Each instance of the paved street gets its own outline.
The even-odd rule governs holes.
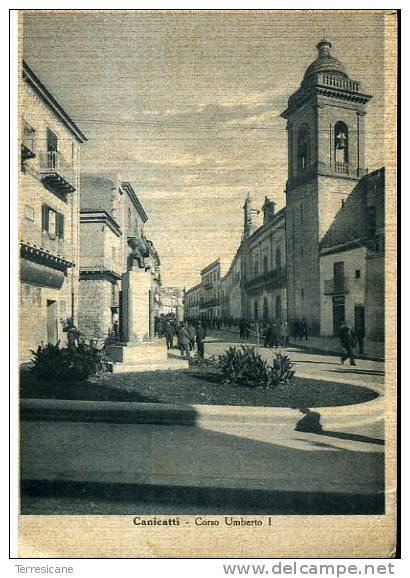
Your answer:
[[[216,422],[211,424],[187,426],[169,425],[32,421],[23,421],[21,429],[23,494],[22,507],[24,513],[185,513],[205,512],[270,513],[368,513],[382,510],[381,492],[383,488],[384,466],[383,423],[378,419],[336,431],[324,431],[319,434],[295,431],[284,427],[270,427],[266,425]],[[297,374],[335,381],[348,380],[352,383],[383,386],[383,363],[360,361],[357,368],[342,367],[335,357],[308,353],[291,347],[287,352],[296,364]],[[207,343],[207,354],[219,353],[228,346],[236,343],[234,335],[226,332],[212,332]],[[272,356],[273,351],[261,349],[263,355]]]

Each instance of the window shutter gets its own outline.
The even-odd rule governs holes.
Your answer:
[[[62,213],[58,213],[57,216],[57,236],[62,239],[64,238],[64,216]]]
[[[49,209],[48,205],[44,204],[42,206],[42,230],[48,232],[49,226]]]

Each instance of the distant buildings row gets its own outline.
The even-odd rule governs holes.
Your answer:
[[[23,62],[20,93],[21,97],[19,113],[21,141],[21,166],[19,188],[20,287],[20,354],[22,360],[30,358],[30,351],[42,343],[66,343],[64,328],[69,318],[92,338],[106,336],[109,331],[116,332],[121,340],[122,323],[121,306],[121,276],[127,270],[130,251],[136,243],[142,243],[147,253],[146,264],[150,269],[152,287],[149,313],[154,318],[166,313],[177,313],[177,306],[181,307],[182,298],[178,291],[170,309],[167,296],[174,289],[161,287],[160,258],[153,244],[143,233],[148,217],[131,184],[116,174],[85,174],[81,172],[80,149],[87,139],[29,67]]]
[[[360,83],[349,78],[342,63],[330,54],[331,43],[324,40],[318,44],[318,58],[307,68],[300,87],[289,99],[288,106],[281,116],[287,120],[288,148],[288,176],[285,208],[276,213],[274,202],[266,198],[263,208],[263,224],[258,228],[254,228],[252,201],[250,195],[245,199],[243,237],[228,272],[222,276],[218,259],[201,271],[201,282],[185,293],[185,315],[189,318],[223,319],[237,322],[242,319],[264,322],[276,320],[287,320],[290,324],[305,317],[311,334],[327,336],[336,335],[342,320],[370,339],[379,341],[384,339],[384,168],[367,175],[365,167],[365,127],[366,103],[372,98],[360,91]]]

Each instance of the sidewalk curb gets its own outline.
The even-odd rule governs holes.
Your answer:
[[[67,400],[23,399],[21,403],[20,416],[22,420],[33,421],[65,421],[121,423],[197,426],[219,423],[242,426],[275,427],[291,427],[293,430],[304,415],[299,409],[240,406],[196,405],[190,406],[140,402],[110,402]],[[359,419],[361,424],[381,420],[384,415],[384,397],[378,397],[370,401],[359,404],[319,408],[311,408],[313,412],[319,413],[321,425],[327,429],[331,427],[355,425]]]

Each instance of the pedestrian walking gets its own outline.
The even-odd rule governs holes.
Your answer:
[[[341,363],[344,364],[345,360],[349,358],[350,360],[350,365],[354,366],[356,365],[355,360],[353,348],[355,347],[356,343],[356,338],[354,332],[344,322],[340,324],[340,333],[339,331],[340,341],[342,346],[345,351],[341,356]]]
[[[308,328],[307,323],[305,318],[303,318],[300,325],[301,336],[301,340],[303,337],[307,342],[308,338]]]
[[[173,327],[169,321],[167,321],[165,325],[164,331],[166,342],[167,350],[169,350],[173,348],[173,341],[175,333]]]
[[[277,349],[279,344],[280,332],[280,328],[278,322],[274,322],[276,323],[272,323],[271,327],[272,329],[271,347],[273,347],[273,346]]]
[[[190,356],[189,339],[187,330],[184,323],[182,321],[177,329],[177,333],[178,345],[180,349],[181,353],[181,356],[186,356],[188,359]]]
[[[272,347],[273,333],[272,328],[272,324],[270,323],[268,323],[265,329],[264,336],[265,337],[264,342],[264,346],[265,348],[269,348]]]
[[[187,327],[187,331],[189,340],[189,345],[190,351],[194,351],[195,349],[196,335],[196,330],[192,323],[189,323]]]
[[[196,330],[196,340],[197,344],[198,354],[200,357],[204,358],[204,341],[206,337],[206,330],[204,326],[202,325],[201,321],[198,321],[198,326]]]
[[[286,321],[282,321],[280,325],[281,340],[281,344],[283,347],[287,347],[289,342],[288,331],[288,324]]]

